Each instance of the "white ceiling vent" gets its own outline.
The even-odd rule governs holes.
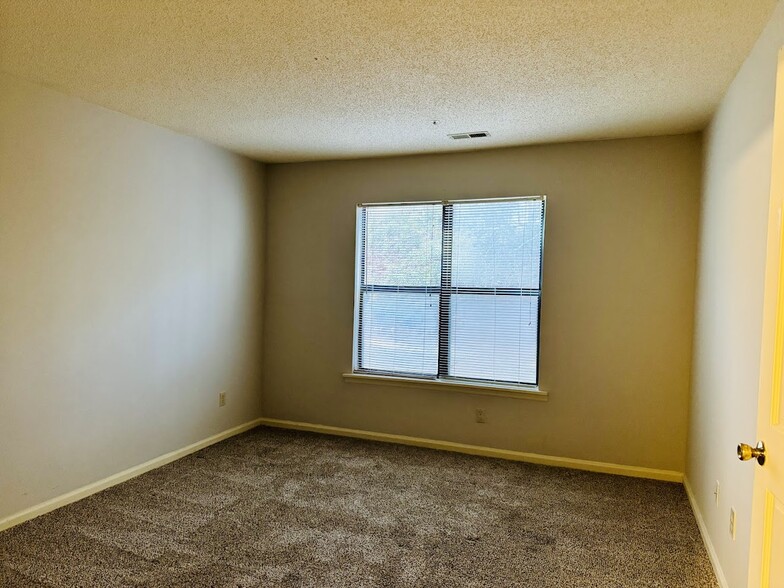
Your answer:
[[[474,139],[488,137],[490,136],[489,132],[483,131],[478,131],[474,132],[462,133],[449,134],[448,136],[453,139]]]

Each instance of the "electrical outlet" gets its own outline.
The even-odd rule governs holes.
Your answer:
[[[486,423],[486,416],[485,411],[486,410],[477,408],[476,410],[475,408],[475,419],[476,423]]]
[[[736,537],[736,512],[734,508],[730,508],[730,520],[729,527],[730,535],[734,541]]]
[[[717,507],[719,506],[720,496],[720,482],[717,480],[715,484],[714,494],[715,498],[715,503]]]
[[[226,402],[226,392],[222,390],[219,394],[219,407],[221,407],[225,406]]]

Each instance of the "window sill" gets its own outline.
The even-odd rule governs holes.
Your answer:
[[[362,383],[394,386],[436,389],[479,395],[503,397],[542,401],[547,401],[549,393],[535,387],[517,386],[509,384],[499,384],[480,382],[452,380],[434,380],[364,373],[344,373],[343,377],[345,381],[353,383]]]

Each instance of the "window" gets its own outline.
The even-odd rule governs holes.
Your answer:
[[[492,382],[526,385],[537,385],[542,252],[545,208],[545,197],[455,201],[431,203],[373,204],[358,206],[354,355],[354,372],[434,379]]]

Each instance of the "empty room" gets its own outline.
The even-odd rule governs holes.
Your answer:
[[[215,588],[784,588],[784,105],[784,0],[0,0],[0,588],[176,587]]]

